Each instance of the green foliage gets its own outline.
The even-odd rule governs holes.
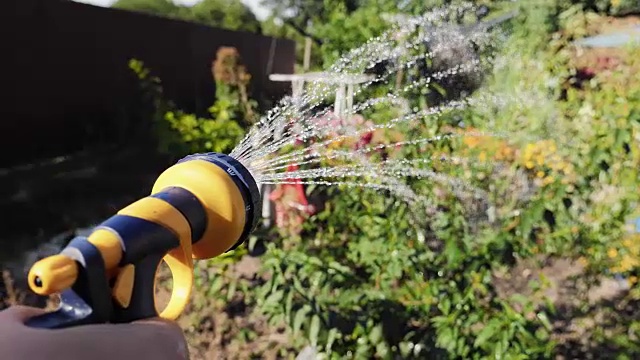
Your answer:
[[[369,39],[378,35],[384,30],[389,28],[389,24],[382,19],[381,14],[401,12],[407,14],[420,14],[438,7],[464,2],[465,1],[429,0],[410,0],[399,2],[395,0],[289,0],[285,1],[275,0],[264,0],[263,4],[272,10],[273,16],[265,26],[265,33],[285,37],[295,40],[300,44],[299,53],[304,47],[303,39],[306,35],[314,40],[313,53],[320,53],[320,56],[314,56],[313,64],[315,69],[322,69],[333,63],[342,53],[360,45]],[[498,9],[510,1],[502,0],[473,1],[479,5],[487,5],[492,9]],[[283,24],[279,27],[273,19],[279,19]]]
[[[154,123],[158,140],[159,150],[164,153],[180,157],[192,153],[213,151],[225,153],[231,151],[244,134],[244,130],[240,125],[241,119],[237,119],[237,114],[241,113],[239,101],[236,97],[230,96],[229,86],[221,83],[214,104],[209,108],[210,118],[204,118],[179,110],[171,101],[164,99],[160,80],[156,77],[152,77],[149,71],[140,60],[130,60],[129,66],[139,79],[143,93],[152,101],[154,112]]]
[[[187,114],[181,111],[167,112],[165,117],[173,129],[178,132],[181,136],[169,140],[165,139],[166,143],[162,147],[164,151],[172,153],[185,154],[200,152],[218,152],[225,153],[231,151],[243,135],[243,130],[229,115],[231,108],[231,104],[225,99],[219,100],[209,109],[211,116],[210,118],[199,118],[192,114]]]
[[[331,64],[340,57],[345,50],[355,48],[370,39],[381,34],[389,25],[380,19],[376,21],[371,21],[372,18],[379,17],[380,14],[387,12],[394,7],[394,2],[383,1],[367,6],[361,6],[349,11],[348,6],[344,1],[325,0],[326,9],[330,9],[322,23],[315,24],[313,28],[316,35],[325,40],[321,48],[323,64]]]
[[[118,0],[111,7],[125,10],[141,12],[159,16],[169,17],[179,19],[196,22],[214,27],[232,30],[240,30],[254,32],[261,32],[261,25],[251,10],[239,0],[203,0],[192,6],[177,5],[172,0]]]
[[[239,0],[202,0],[190,8],[191,16],[186,19],[212,26],[232,30],[240,30],[252,32],[261,32],[261,25],[251,10]]]
[[[463,136],[459,139],[420,148],[428,156],[458,156],[470,160],[455,166],[433,165],[438,172],[460,179],[485,192],[486,196],[474,199],[450,194],[448,184],[421,180],[410,183],[438,212],[425,215],[427,208],[411,206],[374,191],[350,188],[333,188],[323,210],[309,218],[299,235],[270,240],[263,261],[264,280],[243,291],[246,304],[254,305],[274,326],[285,323],[294,346],[314,345],[325,359],[457,358],[462,359],[539,359],[555,357],[562,348],[555,319],[559,315],[552,301],[544,297],[549,280],[539,273],[527,284],[509,284],[523,289],[506,291],[500,273],[514,273],[516,263],[561,257],[581,261],[586,265],[582,276],[590,282],[603,275],[622,274],[636,281],[621,303],[637,305],[640,250],[625,235],[625,224],[637,205],[640,180],[640,99],[637,84],[638,61],[630,54],[624,67],[578,86],[575,82],[576,69],[571,62],[570,40],[587,34],[585,25],[595,17],[570,1],[546,1],[517,3],[521,14],[510,24],[511,36],[502,49],[496,67],[479,93],[512,94],[514,99],[499,107],[480,107],[451,112],[438,120],[402,129],[406,136],[431,136],[449,131],[450,125],[462,120],[472,130],[508,132],[509,138]],[[313,19],[323,19],[305,28],[327,40],[322,46],[324,62],[384,29],[380,22],[366,21],[389,5],[382,0],[351,9],[342,1],[329,2]],[[625,359],[637,357],[640,319],[622,316],[614,308],[605,306],[607,316],[625,322],[614,330],[589,332],[590,346],[610,344],[610,353]],[[375,121],[388,118],[394,109],[376,108],[368,116]],[[578,309],[588,308],[586,298],[575,295]],[[303,10],[293,15],[306,17]],[[416,155],[419,151],[404,149]]]
[[[172,0],[118,0],[111,5],[114,8],[125,10],[141,12],[159,16],[173,17],[180,18],[187,14],[186,8],[176,5]]]
[[[550,353],[549,330],[541,319],[547,319],[542,311],[537,318],[529,319],[512,308],[509,303],[492,295],[491,261],[496,257],[491,247],[473,247],[463,215],[454,210],[439,219],[438,237],[445,242],[443,251],[436,251],[420,241],[415,228],[411,225],[408,207],[370,191],[350,190],[332,199],[326,210],[313,217],[307,225],[311,237],[286,240],[280,245],[270,244],[265,266],[270,278],[258,291],[257,305],[274,323],[285,322],[296,339],[305,338],[332,359],[349,358],[420,358],[453,355],[462,358],[529,358]],[[531,307],[526,300],[521,300],[526,306]]]
[[[640,3],[635,0],[592,0],[590,1],[585,1],[590,7],[594,9],[602,12],[606,12],[612,15],[622,15],[640,12]]]

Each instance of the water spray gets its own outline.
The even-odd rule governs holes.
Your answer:
[[[28,274],[28,282],[31,289],[39,295],[60,294],[60,305],[57,310],[32,318],[27,322],[28,326],[51,329],[98,323],[121,323],[159,316],[171,320],[177,318],[188,304],[193,284],[193,260],[213,258],[233,249],[246,240],[257,224],[261,207],[259,188],[250,171],[232,156],[216,153],[189,155],[166,170],[157,178],[150,195],[127,206],[99,225],[87,236],[76,237],[58,254],[43,259],[35,263]],[[157,269],[164,259],[174,278],[171,299],[163,311],[158,311],[155,300],[155,280]]]

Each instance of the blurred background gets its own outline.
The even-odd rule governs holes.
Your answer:
[[[425,156],[461,156],[471,161],[435,170],[470,183],[487,192],[486,200],[445,196],[440,184],[415,181],[439,212],[415,223],[406,204],[369,189],[272,186],[263,224],[246,247],[198,264],[193,302],[179,321],[188,338],[193,359],[343,359],[477,358],[542,359],[640,359],[640,209],[637,205],[640,181],[640,1],[631,0],[476,0],[471,26],[456,18],[447,20],[460,28],[497,30],[492,66],[476,77],[459,73],[406,93],[402,107],[425,110],[470,94],[506,94],[523,100],[497,110],[489,106],[472,106],[421,121],[417,127],[378,133],[366,140],[369,145],[391,144],[416,133],[432,136],[455,129],[460,139],[425,145],[420,150]],[[453,0],[4,0],[0,28],[0,77],[7,94],[0,99],[0,271],[0,308],[19,303],[46,307],[47,301],[28,292],[23,278],[33,261],[59,251],[73,236],[83,233],[130,202],[148,194],[158,174],[186,154],[205,151],[230,152],[251,127],[284,97],[305,89],[286,76],[322,72],[345,53],[390,28],[389,15],[416,15],[461,3]],[[455,65],[461,55],[484,57],[479,49],[459,49],[452,46],[448,56],[416,64],[359,97],[385,93]],[[360,121],[387,122],[398,108],[376,107],[356,115]],[[507,138],[466,135],[484,130],[507,132]],[[166,297],[168,289],[160,288],[158,297]]]

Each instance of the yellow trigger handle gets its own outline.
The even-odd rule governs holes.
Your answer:
[[[191,228],[187,219],[174,207],[165,201],[152,197],[147,197],[132,204],[117,213],[123,215],[141,218],[156,223],[173,230],[178,237],[180,246],[169,251],[163,258],[172,274],[173,282],[173,288],[171,297],[165,309],[160,313],[160,317],[171,320],[176,319],[182,312],[188,303],[193,283],[193,267],[191,237]],[[128,270],[119,274],[113,289],[113,297],[123,306],[129,306],[131,299],[134,283],[135,268],[129,265]]]
[[[58,310],[29,319],[27,325],[40,328],[61,328],[92,323],[125,322],[158,316],[172,320],[177,318],[188,304],[193,286],[193,260],[211,258],[237,247],[246,239],[257,223],[257,209],[261,209],[258,187],[250,172],[238,161],[230,156],[216,153],[190,155],[166,170],[158,177],[150,195],[129,205],[96,227],[89,237],[75,237],[61,253],[41,260],[34,264],[29,273],[28,282],[33,291],[42,295],[61,293],[61,303]],[[162,260],[167,264],[173,279],[173,290],[168,304],[162,311],[158,311],[155,300],[156,274]]]

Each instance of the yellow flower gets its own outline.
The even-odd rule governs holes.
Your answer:
[[[481,141],[480,137],[476,136],[465,136],[462,142],[470,148],[472,148],[478,145]]]
[[[326,146],[330,149],[336,149],[341,147],[343,143],[341,140],[335,140],[331,142]]]
[[[584,257],[579,257],[581,258],[577,258],[579,259],[577,260],[579,264],[585,267],[588,265],[588,262],[586,258]]]
[[[531,143],[528,143],[525,147],[525,154],[529,154],[533,153],[535,149],[535,145]]]
[[[563,162],[552,162],[550,165],[551,168],[556,171],[561,171],[564,169],[565,165]]]
[[[528,169],[533,169],[535,165],[532,161],[526,161],[525,163],[525,167]]]
[[[507,145],[503,144],[502,143],[499,153],[501,158],[504,159],[508,159],[512,158],[514,151],[512,148]]]
[[[619,266],[611,270],[618,272],[624,272],[629,271],[633,269],[639,265],[638,259],[625,255],[620,262]]]
[[[543,171],[538,171],[536,174],[537,177],[539,178],[543,178],[545,176],[545,172]]]
[[[607,252],[607,253],[609,257],[609,258],[613,258],[617,257],[618,253],[616,249],[612,248],[610,248]]]
[[[485,151],[483,151],[479,154],[478,159],[479,157],[479,161],[484,162],[487,160],[487,155]]]
[[[630,285],[632,286],[636,284],[638,281],[638,277],[636,276],[630,276],[628,280]]]

